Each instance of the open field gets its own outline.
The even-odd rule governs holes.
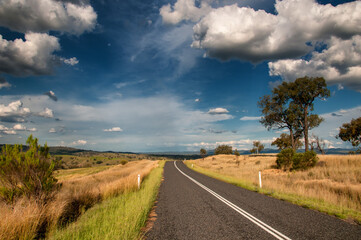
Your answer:
[[[244,187],[248,189],[257,191],[307,207],[361,223],[361,155],[319,155],[319,162],[316,167],[306,171],[292,172],[286,172],[274,168],[276,156],[253,156],[251,155],[239,156],[238,161],[234,155],[216,155],[202,159],[186,161],[188,168],[194,163],[194,170],[219,179],[225,181]],[[258,171],[262,171],[262,182],[263,188],[259,190]]]
[[[83,168],[87,168],[97,166],[107,166],[120,164],[124,161],[128,161],[149,160],[155,160],[162,159],[156,157],[143,154],[119,153],[112,153],[90,152],[80,152],[70,155],[52,155],[52,157],[55,161],[60,162],[58,168],[63,169]]]
[[[123,165],[118,165],[110,167],[69,170],[61,170],[56,173],[59,177],[62,186],[60,190],[55,193],[51,201],[44,203],[26,199],[20,199],[13,207],[0,202],[0,239],[31,239],[41,237],[45,237],[47,233],[61,227],[65,227],[70,223],[75,221],[88,209],[98,203],[124,193],[128,193],[137,189],[137,177],[140,173],[142,180],[158,165],[158,161],[141,160],[143,161],[133,161]]]

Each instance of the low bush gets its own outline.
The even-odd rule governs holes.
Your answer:
[[[304,153],[296,153],[295,150],[291,149],[292,148],[288,148],[283,150],[277,155],[276,165],[277,163],[277,168],[287,170],[305,170],[309,168],[314,167],[316,164],[318,159],[316,153],[313,151],[308,151]]]
[[[317,159],[317,154],[313,151],[308,151],[304,153],[299,153],[295,154],[293,161],[293,165],[292,169],[295,170],[299,170],[297,169],[304,170],[314,167],[316,165],[318,158]]]
[[[124,160],[124,159],[119,162],[121,163],[119,164],[124,165],[128,163],[128,160]]]
[[[277,161],[276,159],[277,168],[280,169],[289,170],[292,166],[293,161],[293,157],[295,154],[295,150],[294,150],[291,148],[287,148],[281,151],[281,152],[277,154]]]

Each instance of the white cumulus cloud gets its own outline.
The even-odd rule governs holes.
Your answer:
[[[206,56],[223,60],[236,59],[255,63],[265,61],[274,61],[269,63],[270,76],[280,76],[287,81],[292,81],[299,77],[307,76],[323,76],[329,84],[342,86],[361,91],[361,13],[361,1],[355,1],[336,5],[326,4],[320,4],[315,0],[275,0],[275,14],[268,13],[261,9],[257,10],[249,7],[241,7],[246,4],[239,3],[228,6],[229,1],[222,3],[210,0],[197,1],[191,0],[178,0],[172,5],[168,4],[161,8],[160,13],[165,23],[176,24],[184,20],[194,22],[192,48],[204,49]],[[308,54],[310,59],[300,59]]]
[[[27,128],[26,130],[30,132],[36,132],[37,130],[37,129],[33,127],[34,128]]]
[[[3,133],[7,135],[16,135],[17,134],[16,131],[12,130],[4,130]]]
[[[121,132],[124,130],[119,127],[114,127],[109,129],[105,129],[102,131],[107,132]]]
[[[12,40],[6,40],[0,34],[0,72],[17,76],[47,75],[51,73],[56,65],[63,63],[73,65],[79,63],[78,59],[74,57],[66,59],[53,54],[60,49],[59,39],[49,34],[52,31],[64,32],[77,35],[94,30],[96,23],[97,15],[88,1],[69,1],[47,0],[2,0],[0,3],[0,26],[8,28],[14,31],[24,33],[25,40],[19,38]]]
[[[243,121],[250,121],[259,120],[262,118],[260,117],[259,117],[255,116],[257,117],[253,116],[243,116],[245,117],[241,117],[240,120]]]
[[[67,64],[73,66],[79,63],[79,60],[75,57],[71,57],[73,58],[66,59],[62,59],[66,65]]]
[[[53,111],[51,109],[47,108],[46,107],[43,111],[38,114],[40,116],[46,118],[53,118],[54,116]]]
[[[24,131],[26,130],[26,127],[24,125],[20,124],[16,124],[13,126],[13,130]]]
[[[329,84],[338,84],[338,89],[342,90],[344,85],[354,89],[361,91],[361,36],[355,36],[350,39],[346,40],[334,37],[327,41],[327,48],[320,52],[313,52],[311,60],[296,59],[298,60],[291,59],[281,60],[269,63],[270,73],[271,76],[280,76],[287,81],[292,81],[299,77],[308,76],[316,77],[317,76],[323,76]]]
[[[96,24],[97,15],[92,7],[88,4],[75,4],[71,2],[67,2],[50,0],[2,0],[0,10],[0,25],[11,29],[12,30],[25,33],[28,32],[47,32],[51,30],[70,33],[79,35],[86,31],[90,31],[94,29]]]
[[[40,75],[51,73],[53,68],[58,62],[57,57],[53,53],[53,52],[61,49],[57,38],[46,33],[32,33],[30,32],[25,34],[25,41],[21,39],[9,40],[3,39],[2,35],[0,35],[0,72],[10,74],[17,76]]]
[[[277,0],[275,5],[276,15],[268,13],[262,10],[256,10],[236,5],[227,6],[215,9],[202,18],[194,27],[194,39],[192,46],[196,48],[200,48],[205,50],[208,56],[226,60],[234,58],[255,62],[259,62],[264,60],[281,59],[299,57],[306,54],[314,48],[305,43],[328,39],[332,36],[345,39],[361,33],[361,14],[353,14],[361,11],[361,2],[357,1],[343,4],[336,6],[319,4],[314,0]]]
[[[208,3],[207,1],[201,1],[200,6],[201,7],[197,7],[194,0],[179,0],[172,6],[169,4],[162,6],[160,10],[160,14],[162,17],[164,23],[171,24],[176,24],[184,20],[189,20],[195,22],[212,10],[212,8]]]
[[[29,108],[23,107],[23,103],[20,100],[9,103],[8,105],[0,104],[0,121],[5,122],[24,122],[26,117],[30,116],[31,112]]]
[[[82,145],[86,145],[87,143],[87,141],[85,140],[79,140],[72,142],[71,146],[72,145],[78,146]]]
[[[208,112],[208,114],[216,115],[219,114],[225,114],[230,112],[226,109],[224,108],[212,108],[214,109],[210,109]]]

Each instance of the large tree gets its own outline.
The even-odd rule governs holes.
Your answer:
[[[292,148],[296,150],[296,146],[295,144],[302,135],[303,131],[301,124],[300,125],[301,112],[299,107],[290,101],[289,90],[289,83],[283,82],[282,84],[276,87],[272,91],[272,95],[266,95],[259,100],[258,104],[259,108],[261,108],[263,116],[260,121],[268,130],[274,129],[276,130],[285,129],[285,128],[289,130],[290,134],[289,133]]]
[[[336,137],[342,139],[340,140],[351,142],[352,146],[357,147],[360,145],[361,141],[361,117],[360,117],[356,119],[352,119],[350,123],[344,123],[340,128],[339,133]],[[357,151],[361,152],[361,148]]]
[[[268,130],[275,129],[282,129],[286,128],[290,131],[290,135],[292,148],[296,150],[296,143],[303,135],[305,139],[305,151],[308,151],[308,147],[309,143],[308,138],[308,131],[313,128],[318,126],[324,120],[315,114],[310,114],[313,109],[313,103],[316,98],[324,98],[330,96],[330,92],[327,88],[324,78],[313,78],[305,77],[296,79],[295,82],[284,82],[272,90],[272,95],[267,95],[260,99],[258,105],[262,110],[263,116],[260,121]]]
[[[324,78],[320,77],[311,78],[306,76],[306,77],[296,79],[294,82],[289,83],[289,95],[292,100],[292,103],[297,105],[300,109],[302,114],[302,119],[300,122],[302,126],[305,143],[305,151],[308,151],[309,145],[308,133],[309,129],[320,124],[323,120],[323,119],[314,114],[309,113],[314,110],[314,102],[316,98],[324,99],[330,96],[330,91],[327,87],[326,82]]]

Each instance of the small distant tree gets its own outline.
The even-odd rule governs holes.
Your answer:
[[[357,147],[360,145],[361,141],[361,117],[360,117],[356,119],[352,119],[350,123],[344,123],[340,128],[339,133],[336,137],[336,138],[340,138],[341,140],[346,141],[351,143],[353,147]],[[359,153],[361,153],[361,146],[358,150]]]
[[[232,146],[224,145],[220,145],[216,147],[215,152],[216,155],[221,154],[231,154],[233,153],[232,148]]]
[[[236,157],[237,159],[240,155],[240,154],[238,150],[236,149],[235,148],[234,154]]]
[[[260,141],[254,141],[253,144],[253,149],[251,149],[251,153],[257,153],[257,154],[261,152],[264,148],[264,147],[263,143],[262,145]]]
[[[203,159],[203,161],[207,153],[206,149],[202,148],[201,150],[200,148],[200,154]]]
[[[277,146],[278,149],[281,150],[288,148],[293,148],[291,138],[291,136],[285,133],[282,133],[279,138],[278,138],[270,144],[272,145],[270,146]],[[303,143],[299,140],[301,139],[296,139],[295,141],[294,139],[294,144],[295,150],[298,149],[303,146]]]
[[[46,201],[50,195],[50,193],[56,189],[57,185],[57,181],[53,175],[53,173],[55,166],[55,162],[51,160],[47,143],[42,148],[38,143],[38,139],[30,135],[26,142],[29,146],[29,149],[24,153],[22,145],[15,145],[13,146],[7,145],[2,148],[2,152],[0,158],[0,199],[12,204],[16,198],[19,197],[24,196],[28,198],[33,198],[37,200],[42,200]]]

